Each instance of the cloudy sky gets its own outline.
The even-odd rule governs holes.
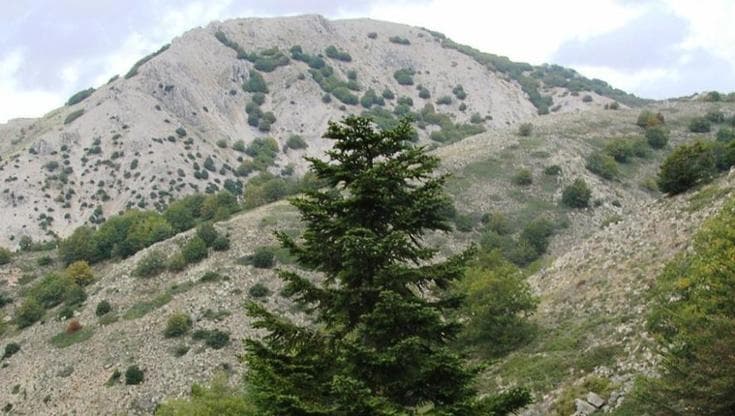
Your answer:
[[[456,41],[521,61],[537,64],[548,62],[572,67],[587,76],[604,79],[617,87],[646,98],[662,98],[687,95],[704,90],[735,91],[735,0],[520,0],[506,1],[432,0],[317,0],[313,1],[291,0],[14,0],[4,3],[0,23],[0,122],[17,117],[39,116],[63,103],[69,95],[81,89],[102,84],[113,75],[126,72],[137,59],[155,50],[186,30],[212,21],[236,17],[289,15],[319,13],[331,18],[368,17],[426,27],[442,32]]]

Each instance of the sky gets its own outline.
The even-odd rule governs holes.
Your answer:
[[[61,105],[76,91],[103,84],[114,75],[124,73],[139,59],[186,31],[213,21],[239,17],[267,17],[318,13],[333,19],[367,17],[424,27],[442,32],[452,39],[484,51],[507,56],[514,60],[533,64],[552,63],[570,67],[590,78],[600,78],[617,87],[642,97],[659,99],[683,96],[707,90],[735,92],[735,0],[485,0],[361,0],[268,0],[13,0],[4,4],[0,22],[0,123],[16,117],[38,117]]]

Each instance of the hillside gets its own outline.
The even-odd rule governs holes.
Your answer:
[[[418,119],[420,141],[439,146],[482,131],[504,127],[546,113],[563,113],[600,109],[618,100],[622,107],[643,102],[598,80],[588,80],[567,69],[556,66],[533,67],[457,44],[440,34],[425,29],[367,19],[331,21],[319,16],[229,20],[189,31],[137,63],[128,73],[112,78],[107,84],[75,94],[66,106],[52,111],[41,118],[16,120],[0,126],[0,207],[5,215],[0,227],[0,246],[14,247],[23,235],[38,241],[67,236],[79,224],[96,224],[129,207],[161,209],[174,199],[186,194],[227,188],[237,190],[260,171],[299,176],[304,173],[303,156],[320,156],[328,144],[320,138],[329,120],[336,120],[348,113],[369,112],[382,125],[391,125],[399,115],[412,114]],[[266,155],[250,147],[256,138],[273,137]]]
[[[671,132],[671,144],[663,150],[649,150],[646,156],[618,164],[621,173],[613,180],[603,179],[584,168],[589,155],[617,139],[639,136],[643,132],[635,123],[639,110],[604,110],[552,115],[534,120],[532,134],[520,137],[516,126],[499,128],[435,149],[445,171],[454,175],[447,187],[457,204],[456,232],[431,235],[428,240],[448,255],[488,235],[480,219],[484,213],[503,213],[516,233],[538,217],[552,220],[555,232],[546,254],[529,265],[531,285],[541,301],[533,320],[539,326],[539,337],[489,367],[481,379],[481,390],[521,383],[531,387],[537,402],[526,414],[571,414],[558,409],[560,400],[585,396],[590,378],[608,380],[607,397],[623,397],[630,390],[634,376],[651,372],[656,361],[642,323],[646,307],[645,294],[668,258],[686,250],[700,223],[714,213],[733,192],[733,178],[729,175],[706,187],[668,199],[649,187],[650,179],[672,146],[699,138],[711,139],[712,134],[694,134],[687,130],[688,121],[714,107],[710,103],[686,102],[658,104],[648,108],[662,113]],[[86,288],[87,298],[73,316],[84,326],[78,337],[63,336],[69,321],[57,318],[63,307],[50,308],[42,321],[22,330],[7,324],[0,334],[3,344],[17,342],[21,350],[1,362],[0,405],[9,404],[19,414],[148,414],[164,399],[188,394],[192,384],[206,382],[217,372],[226,371],[236,383],[245,369],[238,359],[244,338],[255,335],[241,307],[245,298],[258,299],[275,309],[298,316],[298,311],[278,296],[279,282],[272,269],[255,267],[244,260],[262,247],[274,245],[273,229],[296,234],[300,226],[296,212],[284,201],[243,212],[215,226],[230,237],[229,250],[210,252],[207,258],[180,271],[165,271],[152,278],[135,277],[134,270],[152,252],[169,259],[194,232],[188,231],[154,245],[126,259],[102,262],[93,267],[94,282]],[[62,266],[54,250],[20,254],[0,268],[0,280],[10,302],[2,308],[3,322],[8,323],[23,299],[44,274]],[[221,330],[229,333],[229,343],[217,349],[191,337],[165,338],[166,321],[175,312],[190,314],[194,330]],[[561,189],[580,177],[592,186],[592,205],[585,209],[570,209],[560,205]],[[145,383],[135,386],[124,385],[110,377],[134,364],[144,370]],[[531,171],[532,183],[520,185],[513,180],[522,167]],[[106,299],[113,311],[96,317],[96,306]],[[293,267],[284,252],[277,253],[278,267]],[[545,174],[549,166],[560,166],[559,174]],[[735,111],[731,103],[719,106],[728,113]],[[253,291],[260,284],[270,290]]]

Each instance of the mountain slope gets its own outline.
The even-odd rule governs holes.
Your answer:
[[[554,101],[553,112],[579,111],[611,104],[613,99],[579,89],[589,88],[605,94],[613,90],[585,80],[573,72],[559,67],[533,67],[479,54],[424,29],[366,19],[331,21],[316,15],[285,18],[232,20],[190,30],[159,51],[143,59],[122,77],[116,77],[90,94],[72,96],[69,105],[55,110],[40,119],[16,120],[0,126],[0,178],[2,182],[0,205],[5,215],[0,227],[0,246],[14,246],[22,235],[39,240],[66,235],[82,223],[96,223],[129,207],[164,207],[172,198],[198,191],[221,189],[227,184],[236,188],[255,174],[237,167],[254,159],[243,151],[257,138],[271,136],[278,142],[274,164],[266,168],[276,174],[284,170],[299,175],[304,172],[303,155],[319,156],[329,144],[319,138],[328,121],[372,107],[373,114],[386,124],[408,111],[419,115],[420,139],[429,143],[432,132],[437,140],[450,141],[487,129],[493,129],[538,116],[537,100]],[[288,138],[294,134],[302,135],[308,145],[307,149],[288,149]],[[267,87],[267,94],[244,91],[258,89],[261,76]],[[436,111],[420,112],[430,103]],[[355,102],[367,96],[365,104]]]

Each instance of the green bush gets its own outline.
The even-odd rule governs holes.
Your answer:
[[[269,288],[262,283],[258,282],[249,288],[248,293],[250,297],[255,298],[261,298],[269,296],[271,292]]]
[[[230,386],[225,375],[218,375],[212,382],[209,387],[204,387],[197,384],[192,385],[190,399],[168,400],[160,405],[156,411],[156,416],[227,416],[242,415],[249,416],[258,414],[252,402],[252,398],[241,388]]]
[[[338,87],[331,91],[333,96],[343,103],[349,105],[356,105],[359,101],[357,96],[351,93],[349,89],[345,87]]]
[[[423,99],[428,99],[432,96],[431,95],[430,91],[426,88],[422,86],[419,89],[419,97]]]
[[[712,123],[724,123],[726,118],[725,115],[722,111],[717,109],[712,109],[714,110],[710,110],[706,113],[705,118]]]
[[[414,83],[413,76],[415,73],[413,69],[407,68],[396,70],[393,75],[395,80],[397,81],[399,85],[413,85]]]
[[[464,100],[467,96],[467,93],[464,91],[463,86],[458,84],[454,87],[452,91],[456,98],[460,100]]]
[[[266,82],[262,75],[256,70],[250,70],[248,80],[243,84],[243,88],[246,92],[255,93],[259,93],[268,94],[269,90]]]
[[[144,372],[136,365],[131,365],[126,369],[125,374],[125,385],[137,385],[143,383],[144,379]]]
[[[75,120],[83,115],[85,111],[84,109],[78,109],[68,114],[66,118],[64,120],[64,124],[69,124],[73,122]]]
[[[112,311],[112,305],[106,300],[102,300],[97,304],[95,312],[96,316],[99,317],[103,316]]]
[[[697,117],[690,121],[688,128],[691,132],[700,133],[706,133],[711,131],[711,125],[709,120],[703,117]]]
[[[392,43],[403,45],[409,45],[410,43],[411,42],[407,39],[399,36],[393,36],[389,38],[389,41]]]
[[[214,349],[220,349],[224,347],[229,344],[230,338],[229,333],[222,331],[218,329],[212,330],[199,330],[195,331],[192,335],[193,338],[199,340],[204,340],[206,345]]]
[[[208,251],[206,243],[199,236],[194,236],[182,247],[181,252],[187,264],[197,263],[202,260],[208,256]]]
[[[521,123],[518,129],[518,132],[519,136],[526,137],[530,136],[533,130],[533,125],[530,123]]]
[[[360,102],[363,107],[368,109],[374,105],[382,106],[385,105],[384,99],[376,94],[376,92],[372,89],[368,89],[360,100]]]
[[[77,284],[81,286],[87,285],[93,281],[94,277],[91,269],[88,263],[84,260],[80,260],[72,263],[65,269],[65,275],[70,279]]]
[[[208,222],[201,224],[197,227],[196,231],[196,235],[204,241],[207,247],[211,247],[219,235],[219,234],[216,230],[211,222]]]
[[[333,45],[329,45],[325,50],[325,54],[330,58],[345,62],[351,62],[352,60],[350,54],[344,51],[339,50]]]
[[[7,344],[6,343],[2,357],[0,357],[0,360],[4,360],[8,358],[9,358],[15,354],[20,351],[21,348],[19,344],[14,342],[11,342]]]
[[[272,268],[275,263],[275,252],[273,248],[269,247],[258,247],[255,251],[251,258],[251,263],[254,267],[259,268]]]
[[[177,272],[175,271],[180,271],[187,267],[187,263],[186,259],[181,252],[177,252],[170,257],[167,263],[167,268],[172,271]]]
[[[229,249],[230,247],[230,241],[228,237],[224,235],[218,235],[216,239],[213,242],[211,247],[216,251],[225,251]]]
[[[187,333],[192,327],[193,323],[191,318],[188,314],[182,313],[175,313],[168,318],[166,327],[164,331],[164,336],[168,338],[181,336]]]
[[[395,95],[389,88],[385,88],[382,93],[382,97],[387,100],[391,100],[395,99]]]
[[[156,51],[142,58],[133,65],[129,71],[125,74],[124,78],[127,79],[131,78],[138,74],[138,70],[141,66],[157,56],[158,55],[166,51],[170,46],[170,44],[166,44]]]
[[[649,146],[655,149],[661,149],[665,147],[668,143],[669,137],[669,132],[664,128],[660,126],[655,126],[646,129],[645,134],[646,139]]]
[[[603,152],[593,152],[587,159],[585,167],[591,172],[605,179],[611,180],[617,178],[620,173],[615,159],[609,155]]]
[[[90,88],[83,90],[80,91],[76,93],[69,98],[65,104],[67,106],[75,105],[76,104],[84,100],[90,96],[95,90],[96,89],[90,87]]]
[[[25,300],[15,312],[14,320],[19,329],[25,328],[40,320],[44,315],[44,307],[34,298],[30,297]]]
[[[513,231],[512,225],[505,215],[499,212],[494,212],[492,213],[487,213],[482,216],[481,221],[485,225],[485,229],[492,231],[502,236],[511,234]]]
[[[558,165],[552,165],[545,167],[544,172],[545,175],[552,176],[557,176],[561,174],[562,172],[562,168]]]
[[[166,262],[164,254],[159,251],[151,251],[144,256],[136,265],[134,271],[134,275],[141,277],[152,277],[157,275],[166,269]]]
[[[450,96],[446,95],[441,97],[436,100],[436,104],[441,105],[449,105],[452,103],[452,99]]]
[[[554,229],[554,224],[550,221],[544,218],[539,218],[530,222],[525,226],[520,235],[520,240],[524,240],[530,243],[538,254],[542,254],[545,253],[548,247],[550,237],[553,235]]]
[[[528,186],[533,183],[533,179],[532,172],[528,169],[521,169],[515,173],[512,179],[512,183],[516,185],[523,186]]]
[[[657,126],[665,123],[665,119],[661,113],[654,113],[648,110],[643,110],[639,115],[636,124],[643,128],[647,128]]]
[[[0,247],[0,265],[4,265],[9,263],[11,261],[12,257],[12,252],[6,248],[2,247]]]
[[[661,165],[657,181],[659,189],[663,192],[670,194],[675,194],[683,192],[698,184],[708,182],[716,172],[716,160],[710,145],[702,142],[694,142],[696,143],[682,145],[674,149],[674,150]]]
[[[299,135],[295,134],[291,134],[287,140],[286,144],[288,148],[296,150],[300,149],[304,149],[308,147],[308,145],[304,139]]]
[[[716,136],[717,140],[717,141],[726,143],[735,140],[735,128],[721,127],[718,131]]]
[[[589,206],[589,202],[591,195],[591,191],[589,187],[583,179],[579,178],[574,181],[574,183],[564,188],[562,195],[562,203],[571,208],[584,208]]]

